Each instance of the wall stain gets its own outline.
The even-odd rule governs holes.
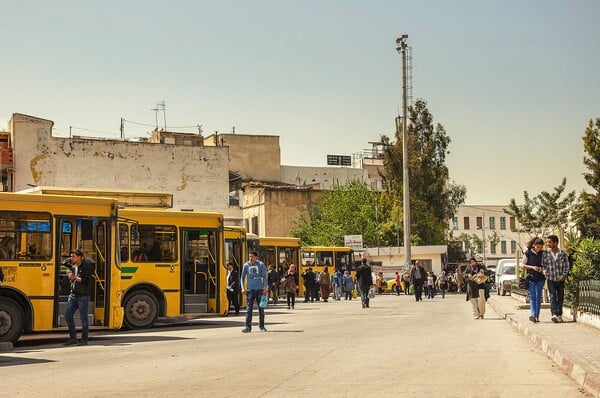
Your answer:
[[[47,154],[43,153],[38,155],[34,157],[30,160],[30,169],[34,184],[39,185],[41,184],[43,173],[42,171],[37,171],[36,167],[39,162],[46,159],[47,158]]]

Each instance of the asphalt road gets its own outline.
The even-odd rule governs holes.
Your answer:
[[[293,311],[281,304],[267,308],[267,332],[258,331],[256,312],[252,333],[242,334],[243,316],[223,318],[205,318],[182,325],[155,328],[141,332],[93,333],[88,347],[62,347],[63,336],[29,338],[17,344],[13,351],[0,353],[0,397],[130,396],[184,397],[373,397],[390,396],[413,397],[587,397],[573,382],[502,319],[488,306],[485,320],[474,320],[463,296],[450,295],[420,302],[405,296],[379,296],[372,300],[370,309],[362,309],[358,300],[305,303],[299,302]]]

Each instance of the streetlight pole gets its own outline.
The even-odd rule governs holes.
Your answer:
[[[410,269],[411,263],[411,247],[410,238],[411,234],[410,217],[410,202],[409,179],[409,172],[407,120],[407,47],[406,40],[409,36],[405,34],[396,39],[396,50],[402,57],[402,73],[403,95],[403,107],[401,129],[402,133],[403,155],[403,203],[404,225],[404,238],[405,264],[406,270]],[[398,133],[400,127],[400,123],[396,117],[396,128]]]
[[[482,240],[483,262],[485,266],[486,260],[486,244],[485,225],[485,212],[482,212],[482,223],[481,227],[482,231]]]

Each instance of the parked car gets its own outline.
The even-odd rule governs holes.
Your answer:
[[[516,267],[516,260],[499,260],[496,272],[496,286],[497,294],[504,296],[508,292],[510,293],[511,286],[516,279],[515,271]]]

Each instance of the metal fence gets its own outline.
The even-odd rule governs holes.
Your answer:
[[[579,295],[578,299],[579,305],[579,310],[590,313],[596,315],[600,315],[600,280],[589,280],[585,281],[579,281]]]

